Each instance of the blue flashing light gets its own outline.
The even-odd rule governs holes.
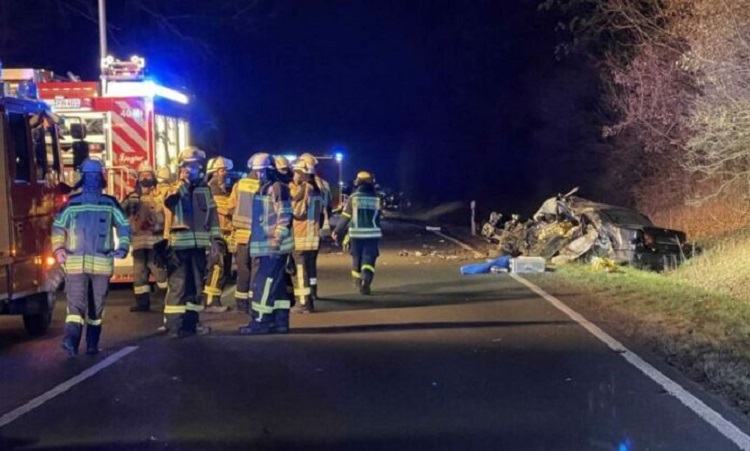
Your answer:
[[[335,154],[335,159],[337,162],[341,162],[343,159],[343,154],[339,152]]]
[[[288,154],[286,155],[282,155],[290,162],[294,162],[297,158],[297,156],[293,154]]]

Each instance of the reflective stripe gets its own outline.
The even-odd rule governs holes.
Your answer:
[[[80,315],[72,314],[67,314],[65,322],[68,323],[74,323],[82,325],[84,324],[84,320]]]
[[[270,307],[253,301],[252,305],[252,309],[260,314],[261,316],[259,319],[262,319],[262,314],[269,314],[273,313],[273,307]]]
[[[157,286],[159,289],[166,290],[168,287],[168,283],[166,282],[156,282]]]
[[[340,215],[347,218],[351,218],[352,217],[351,214],[344,212]]]
[[[235,299],[246,300],[250,298],[249,293],[245,292],[235,291]]]
[[[186,303],[185,309],[186,311],[190,311],[199,312],[204,310],[204,308],[202,305],[189,302]]]
[[[300,301],[304,306],[306,297],[310,293],[309,289],[305,289],[304,284],[304,268],[302,264],[297,264],[297,287],[293,290],[295,295]]]
[[[273,312],[273,308],[267,306],[271,286],[273,282],[273,278],[267,278],[265,283],[264,288],[263,294],[259,303],[255,302],[252,303],[252,309],[259,313],[259,321],[263,319],[263,314],[267,313],[269,314]]]
[[[361,273],[360,273],[356,271],[352,271],[351,273],[352,277],[357,278],[361,278]]]
[[[374,266],[366,264],[364,265],[362,265],[362,270],[365,271],[365,270],[369,271],[373,273],[375,273],[375,269]]]
[[[134,284],[134,293],[137,295],[150,293],[150,287],[149,285],[135,286]]]
[[[102,319],[94,319],[86,318],[86,324],[93,326],[101,326],[102,324]]]
[[[275,303],[274,309],[277,310],[287,310],[291,308],[291,302],[287,300],[276,300]]]
[[[317,285],[317,278],[310,278],[309,281],[310,285],[312,286]]]
[[[184,314],[186,311],[186,306],[182,305],[172,306],[174,305],[165,305],[164,312],[166,314]]]

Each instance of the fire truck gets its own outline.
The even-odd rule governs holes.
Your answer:
[[[39,96],[52,107],[54,112],[62,118],[62,130],[60,144],[63,154],[63,164],[68,178],[76,178],[75,170],[86,157],[96,157],[104,161],[108,172],[108,193],[121,200],[135,188],[137,167],[143,162],[147,162],[155,168],[168,167],[176,174],[178,152],[189,145],[188,96],[179,91],[165,87],[146,77],[144,59],[135,55],[128,60],[117,60],[110,56],[102,61],[102,79],[98,81],[61,80],[49,77],[39,83]],[[116,261],[113,282],[132,282],[132,258]]]
[[[28,80],[20,80],[9,70],[3,71],[0,65],[0,168],[0,315],[22,315],[26,331],[32,335],[40,335],[48,331],[55,302],[54,289],[48,287],[46,277],[57,270],[57,264],[51,253],[50,232],[55,212],[65,203],[65,177],[58,137],[58,119],[50,110],[49,106],[36,98],[34,84]]]

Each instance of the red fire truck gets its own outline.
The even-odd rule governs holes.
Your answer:
[[[46,285],[46,276],[56,271],[57,265],[51,253],[50,232],[55,212],[64,204],[65,180],[58,140],[58,119],[50,110],[49,106],[35,98],[35,86],[27,80],[19,80],[18,74],[11,70],[3,71],[0,65],[0,315],[22,315],[26,330],[32,335],[42,335],[49,327],[54,306],[54,289]]]

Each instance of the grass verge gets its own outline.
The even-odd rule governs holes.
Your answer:
[[[718,290],[695,286],[686,282],[684,277],[677,277],[625,268],[613,273],[595,271],[589,265],[565,265],[552,273],[528,278],[547,291],[590,312],[615,327],[617,331],[647,346],[692,379],[722,396],[746,413],[750,413],[750,305],[747,301]]]

